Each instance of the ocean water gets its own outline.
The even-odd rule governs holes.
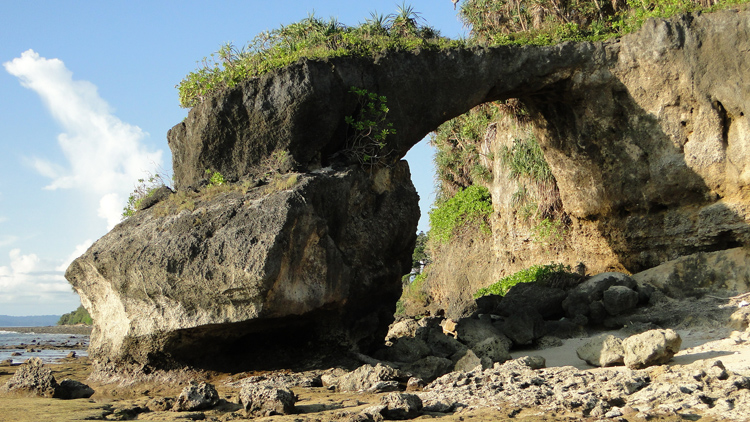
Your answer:
[[[0,361],[11,359],[14,364],[23,362],[32,357],[39,357],[46,363],[54,363],[67,356],[71,351],[75,351],[77,356],[86,356],[89,339],[89,335],[73,334],[22,333],[10,331],[0,331]],[[10,356],[14,352],[22,353],[20,356]],[[26,351],[32,348],[39,351],[33,352]],[[55,346],[55,348],[47,348],[51,346]]]

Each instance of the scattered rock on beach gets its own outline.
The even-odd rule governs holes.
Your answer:
[[[191,411],[207,409],[216,405],[219,400],[219,395],[215,388],[212,384],[203,382],[199,383],[192,381],[188,386],[184,388],[172,407],[172,411]]]
[[[277,388],[271,385],[265,384],[249,384],[242,388],[239,394],[240,400],[248,416],[263,416],[282,415],[294,413],[295,407],[296,397],[292,391],[286,388]]]
[[[336,386],[339,391],[348,392],[357,392],[361,391],[372,392],[378,392],[397,391],[399,388],[397,379],[398,372],[391,367],[379,364],[373,367],[372,365],[366,364],[340,377],[336,382]]]
[[[416,394],[396,393],[392,393],[385,396],[381,397],[381,404],[386,407],[380,412],[385,419],[393,419],[398,420],[411,419],[418,416],[423,406],[422,400]]]
[[[81,382],[69,379],[65,379],[57,386],[55,398],[66,399],[72,399],[89,398],[96,392],[91,387]]]
[[[603,334],[593,338],[579,347],[576,351],[578,357],[593,366],[602,367],[621,365],[624,363],[624,352],[622,344],[622,340],[612,335]]]
[[[656,330],[651,330],[629,337],[623,341],[622,345],[624,350],[624,362],[627,367],[634,369],[639,369],[654,365],[666,364],[675,354],[679,352],[682,341],[681,337],[673,329],[658,329]]]
[[[44,367],[42,360],[39,358],[30,358],[23,364],[18,369],[14,375],[0,390],[0,392],[9,393],[11,392],[51,398],[54,397],[58,384],[51,372],[48,368]]]

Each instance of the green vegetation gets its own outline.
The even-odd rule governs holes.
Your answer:
[[[429,250],[427,247],[427,245],[429,238],[427,233],[420,231],[417,236],[415,247],[412,258],[412,269],[420,269],[422,265],[426,265],[431,262],[431,258]]]
[[[423,24],[422,16],[410,6],[403,4],[396,13],[385,16],[374,13],[363,23],[353,27],[348,27],[334,18],[322,19],[311,14],[303,20],[258,35],[246,45],[239,48],[230,43],[223,46],[208,58],[204,58],[198,69],[188,74],[178,86],[181,107],[192,107],[199,104],[214,93],[243,81],[294,63],[303,58],[319,59],[348,56],[371,57],[383,51],[408,51],[446,48],[461,43],[440,37],[438,30]]]
[[[403,283],[404,285],[401,298],[398,300],[397,305],[396,314],[399,315],[404,314],[409,304],[415,304],[422,307],[428,304],[428,295],[423,285],[427,279],[427,274],[424,272],[416,275],[408,274],[403,277]],[[410,278],[413,276],[413,280]]]
[[[385,163],[391,151],[385,151],[387,137],[396,133],[392,123],[387,122],[387,115],[389,111],[386,97],[355,87],[351,87],[350,93],[357,95],[359,112],[356,118],[352,116],[345,116],[345,122],[353,129],[353,133],[349,134],[345,153],[352,159],[356,160],[361,164],[376,165]]]
[[[134,215],[139,208],[142,201],[154,193],[159,188],[166,185],[162,177],[158,174],[152,174],[144,179],[139,179],[134,189],[129,196],[126,205],[123,209],[122,216],[122,221]]]
[[[570,273],[570,267],[560,264],[550,264],[546,265],[535,265],[503,278],[497,282],[487,287],[479,289],[473,296],[477,298],[490,294],[503,296],[514,286],[519,283],[540,282],[542,283],[560,273]]]
[[[443,243],[447,242],[456,234],[459,229],[471,224],[478,224],[483,231],[489,233],[489,217],[492,212],[491,196],[487,188],[477,185],[472,185],[460,191],[454,196],[431,210],[429,216],[431,229],[430,234],[431,238]]]
[[[485,45],[522,44],[547,45],[567,41],[596,41],[624,35],[639,29],[646,20],[653,17],[664,18],[678,14],[702,10],[712,11],[748,2],[748,0],[614,0],[607,2],[596,0],[465,0],[461,7],[460,16],[464,23],[471,28],[471,32],[474,42]]]
[[[511,147],[503,147],[499,154],[503,167],[508,170],[510,178],[518,182],[519,188],[513,195],[513,201],[520,213],[521,219],[528,219],[532,217],[536,219],[559,219],[561,204],[557,187],[556,181],[546,160],[539,144],[531,132],[527,131],[524,137],[515,139]]]
[[[213,171],[209,169],[206,169],[205,172],[208,177],[208,187],[214,187],[223,185],[227,182],[224,177],[221,173],[217,171]]]
[[[484,139],[489,125],[499,117],[500,113],[497,103],[488,103],[476,107],[467,113],[444,123],[433,134],[431,142],[437,151],[434,159],[438,178],[441,182],[441,195],[449,197],[459,190],[467,187],[477,182],[489,182],[491,178],[491,172],[482,162],[481,144]],[[484,156],[489,160],[493,157]]]
[[[750,0],[614,0],[607,2],[596,0],[466,0],[461,4],[460,17],[471,30],[471,39],[454,41],[441,37],[438,31],[424,23],[420,13],[404,3],[392,14],[385,16],[374,12],[363,23],[350,27],[333,18],[322,19],[311,14],[305,19],[260,34],[241,48],[229,42],[200,62],[198,69],[190,73],[177,85],[181,107],[194,107],[217,92],[246,80],[292,64],[303,58],[318,59],[349,56],[371,57],[384,51],[409,51],[446,48],[454,46],[520,44],[546,45],[567,41],[595,41],[623,35],[638,29],[646,19],[653,17],[668,17],[676,14],[701,10],[710,11],[746,3]]]
[[[60,319],[58,320],[57,325],[72,325],[79,324],[92,325],[93,321],[87,310],[83,306],[79,306],[75,311],[62,315]]]

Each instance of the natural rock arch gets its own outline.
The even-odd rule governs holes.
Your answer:
[[[400,290],[400,276],[408,271],[418,215],[417,200],[405,162],[367,170],[337,160],[346,138],[345,116],[356,112],[356,100],[347,92],[352,85],[387,97],[395,133],[387,145],[399,157],[443,122],[485,102],[519,97],[534,116],[537,133],[557,180],[566,212],[598,228],[622,267],[635,271],[689,253],[747,244],[749,211],[746,200],[750,178],[750,122],[745,114],[750,85],[740,70],[750,68],[750,57],[735,52],[750,50],[748,13],[726,12],[649,22],[638,33],[607,43],[567,43],[548,47],[516,46],[384,54],[373,59],[345,58],[320,61],[307,60],[241,84],[203,102],[168,133],[178,194],[124,221],[72,264],[66,274],[96,322],[91,352],[100,370],[127,368],[172,368],[183,364],[206,365],[205,353],[233,355],[232,366],[260,349],[277,350],[269,345],[274,335],[296,336],[364,350],[382,340]],[[220,171],[235,187],[196,195],[192,191],[205,184],[205,170]],[[281,150],[292,159],[282,165],[267,161]],[[268,166],[287,172],[264,179],[259,175]]]

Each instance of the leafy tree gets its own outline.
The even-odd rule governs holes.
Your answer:
[[[83,306],[79,306],[75,311],[62,315],[56,325],[72,325],[79,324],[92,325],[93,321],[87,310]]]
[[[427,250],[428,235],[422,231],[420,231],[417,236],[415,248],[413,254],[413,258],[412,269],[421,269],[423,265],[428,265],[431,261],[431,259],[428,248]]]

